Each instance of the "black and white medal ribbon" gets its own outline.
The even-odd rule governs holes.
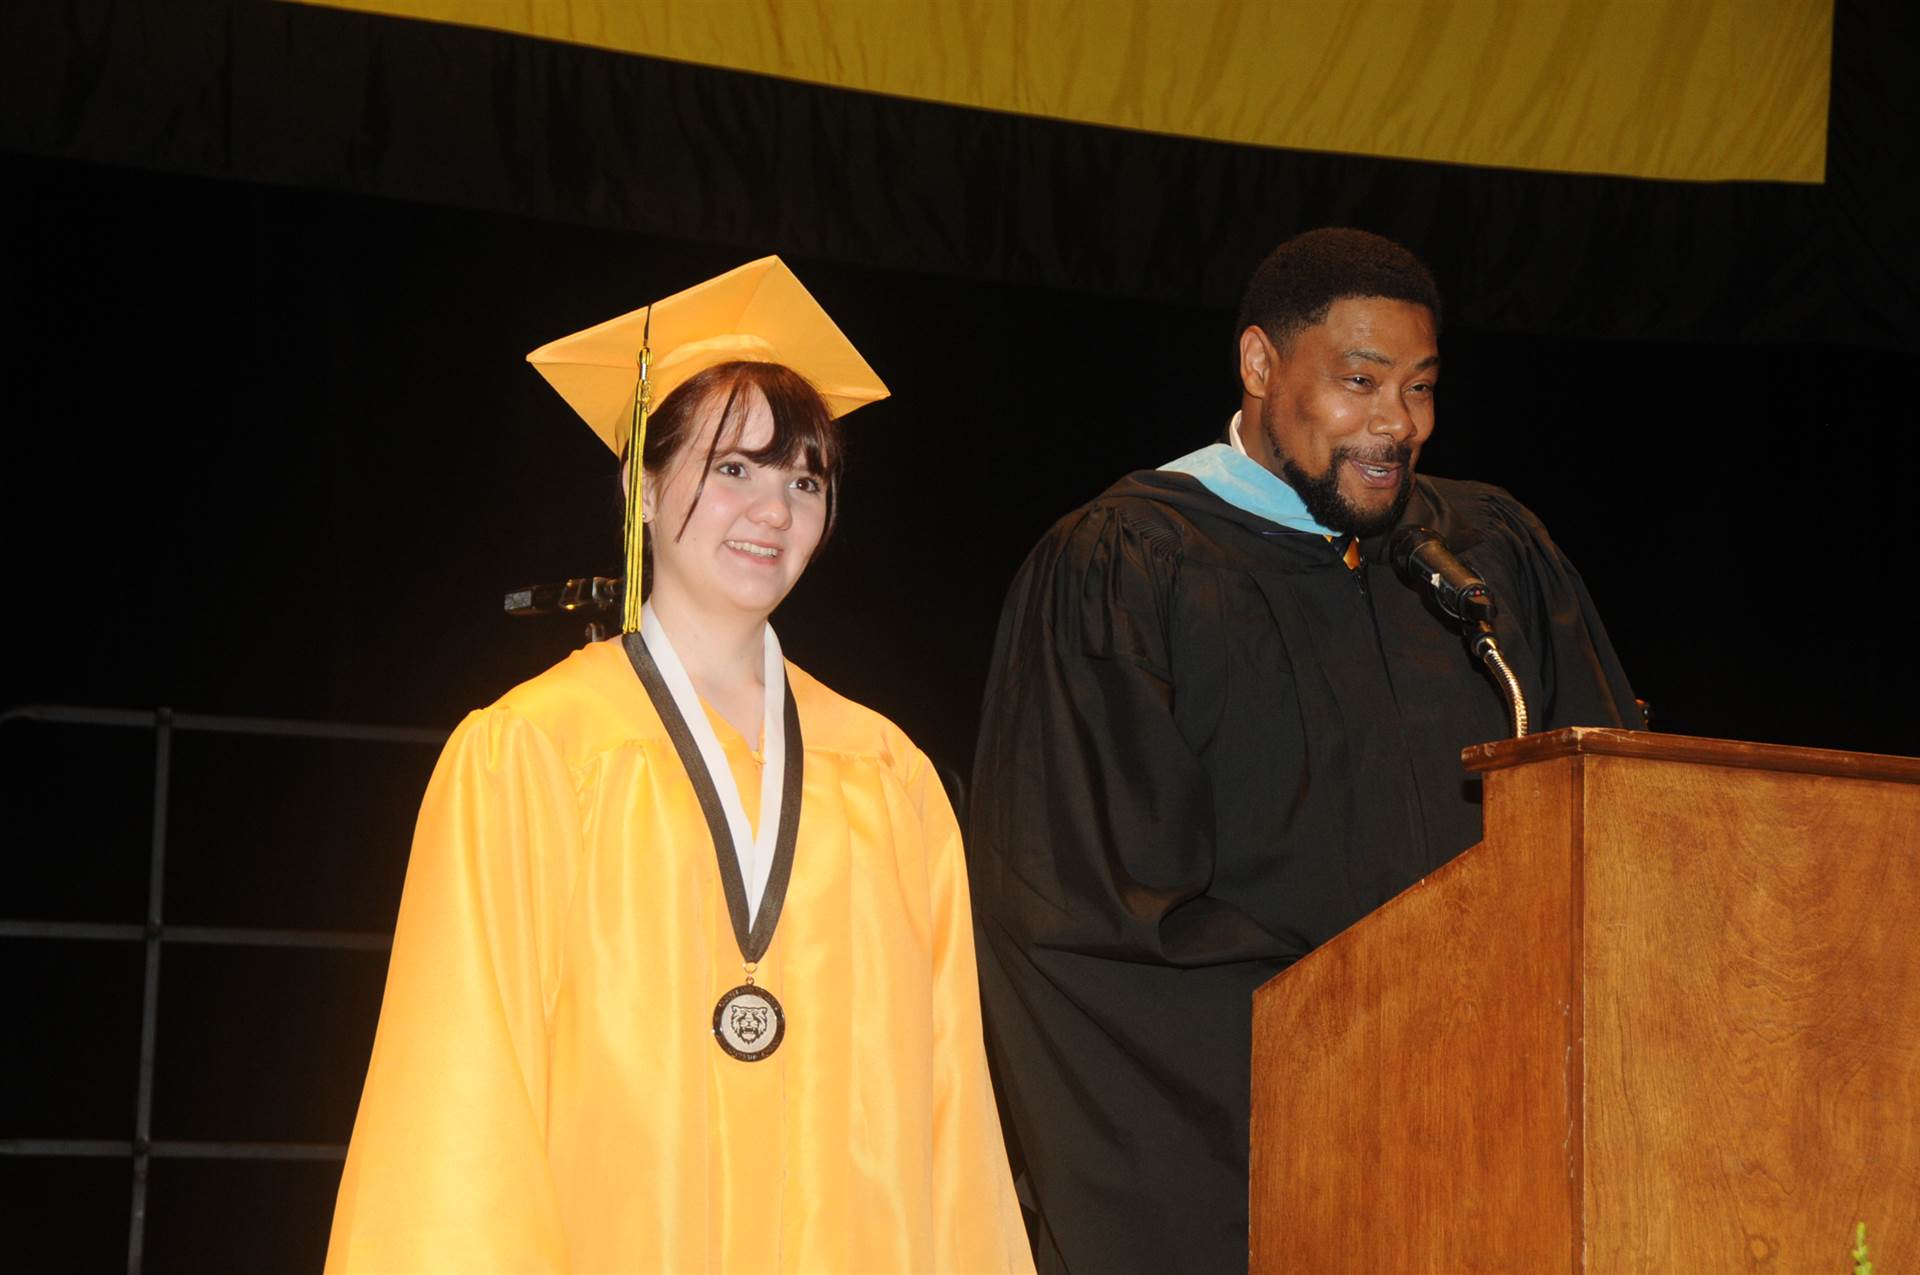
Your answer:
[[[800,813],[804,760],[802,738],[779,644],[770,625],[764,630],[764,759],[758,836],[753,835],[732,771],[690,678],[650,605],[644,610],[641,630],[622,637],[629,659],[668,732],[708,824],[736,941],[743,960],[744,982],[723,994],[714,1009],[712,1029],[720,1048],[738,1060],[754,1062],[773,1054],[785,1036],[785,1010],[772,993],[755,982],[758,961],[770,944],[782,910],[791,873]]]

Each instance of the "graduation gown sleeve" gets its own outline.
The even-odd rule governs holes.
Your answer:
[[[336,1210],[326,1268],[328,1272],[566,1271],[569,1260],[547,1158],[547,1017],[558,976],[556,926],[579,845],[579,818],[572,783],[556,752],[539,730],[507,710],[495,708],[470,715],[452,735],[429,785],[419,818],[399,915],[381,1018]]]
[[[1224,630],[1204,617],[1221,603],[1205,579],[1189,581],[1149,527],[1112,507],[1095,507],[1036,551],[1012,588],[996,650],[976,764],[976,784],[1005,798],[975,802],[975,830],[997,887],[1017,882],[1025,893],[1052,904],[1056,940],[1092,957],[1196,968],[1279,953],[1280,943],[1248,916],[1212,907],[1206,891],[1214,870],[1214,777],[1201,762],[1197,739],[1220,712],[1213,670],[1221,658],[1202,642]],[[1181,644],[1171,641],[1174,612],[1184,612]]]
[[[1206,576],[1188,578],[1154,526],[1113,505],[1097,505],[1062,524],[1036,550],[1009,592],[983,712],[971,826],[982,974],[995,1062],[1040,1214],[1038,1267],[1112,1271],[1213,1270],[1221,1253],[1245,1258],[1244,1148],[1246,1140],[1244,1077],[1249,997],[1301,944],[1272,933],[1211,888],[1216,874],[1215,784],[1196,743],[1219,710],[1218,653],[1206,643],[1233,628]],[[1188,642],[1170,641],[1174,615],[1186,615]]]
[[[928,852],[933,1011],[933,1271],[960,1275],[972,1272],[1030,1272],[1033,1268],[1023,1220],[1010,1183],[1007,1158],[986,1064],[969,891],[961,833],[932,765],[916,750],[905,775],[907,794],[918,810]]]

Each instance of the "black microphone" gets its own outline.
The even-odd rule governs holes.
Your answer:
[[[622,600],[623,579],[596,576],[570,579],[562,583],[536,585],[506,593],[503,607],[509,615],[527,616],[584,611],[591,613],[608,611],[617,608]]]
[[[1494,599],[1486,583],[1457,559],[1437,532],[1423,526],[1407,526],[1394,533],[1389,546],[1389,558],[1396,571],[1410,584],[1428,589],[1441,609],[1453,618],[1469,624],[1490,623],[1495,613]]]

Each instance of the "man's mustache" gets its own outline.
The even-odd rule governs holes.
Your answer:
[[[1414,455],[1413,448],[1408,443],[1400,442],[1366,450],[1356,445],[1344,445],[1335,449],[1332,455],[1336,461],[1350,460],[1373,465],[1388,465],[1395,464],[1411,467]]]

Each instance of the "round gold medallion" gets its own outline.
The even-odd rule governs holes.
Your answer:
[[[778,1000],[764,988],[753,984],[745,984],[731,989],[720,998],[713,1015],[713,1034],[720,1047],[733,1058],[750,1062],[766,1058],[778,1048],[784,1036],[784,1011]]]

